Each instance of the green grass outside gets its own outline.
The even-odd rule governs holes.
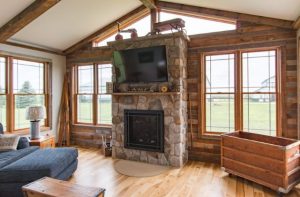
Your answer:
[[[271,134],[275,135],[276,131],[275,110],[275,102],[271,103],[271,109],[268,103],[250,102],[249,113],[251,120],[249,123],[249,129],[257,133],[265,134],[270,135],[269,126],[269,110],[271,110],[271,114],[274,114],[271,118],[271,130],[272,130]],[[226,128],[219,128],[222,127],[229,127],[228,103],[222,102],[214,103],[211,110],[212,116],[211,123],[213,127],[209,127],[210,120],[208,116],[207,119],[207,130],[226,132],[230,131]],[[111,124],[111,102],[103,102],[98,107],[98,114],[100,114],[98,122],[100,124]],[[91,103],[82,103],[77,107],[79,107],[78,112],[80,112],[78,120],[80,122],[84,122],[91,123],[92,121]],[[25,112],[26,108],[21,108],[15,110],[16,116],[16,125],[19,125],[21,128],[29,126],[29,121],[25,117]],[[244,106],[244,130],[248,130],[248,124],[247,120],[248,114],[248,110],[247,106]],[[0,110],[0,120],[5,126],[6,118],[6,109],[2,107]],[[232,128],[234,124],[233,120],[234,114],[234,108],[232,102],[229,107],[232,109],[230,115]],[[209,105],[207,105],[207,116],[210,109]]]
[[[103,102],[100,104],[98,104],[98,124],[111,124],[112,115],[111,112],[111,102],[107,101],[108,102]],[[87,123],[92,123],[92,103],[90,102],[86,102],[78,104],[78,122]]]
[[[262,134],[270,135],[276,135],[276,116],[275,118],[276,111],[276,107],[273,101],[270,106],[269,103],[257,102],[249,101],[249,108],[246,102],[243,107],[244,108],[244,112],[243,116],[244,120],[243,124],[244,128],[243,130],[247,131],[249,125],[249,131]],[[206,109],[207,115],[206,123],[207,131],[223,132],[234,131],[234,106],[232,101],[230,104],[230,113],[228,113],[229,109],[229,102],[215,102],[210,105],[208,103]],[[229,118],[230,120],[230,126],[233,129],[228,130],[229,124]],[[270,131],[270,119],[271,121],[271,134]],[[211,120],[209,115],[211,109]],[[270,110],[272,116],[269,118]],[[250,120],[248,126],[248,115]],[[211,122],[211,128],[209,126]],[[224,126],[226,128],[220,128]]]

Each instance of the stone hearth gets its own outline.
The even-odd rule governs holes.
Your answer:
[[[119,50],[146,47],[162,45],[166,45],[166,50],[168,62],[168,71],[169,87],[176,87],[175,89],[169,88],[173,92],[163,93],[140,93],[136,92],[132,94],[124,92],[120,94],[113,94],[112,99],[112,108],[113,124],[112,128],[113,158],[121,159],[125,159],[155,164],[166,165],[177,167],[183,166],[186,161],[188,156],[187,147],[187,95],[186,90],[187,86],[186,82],[187,44],[187,38],[183,33],[179,32],[179,33],[164,35],[158,35],[139,38],[135,40],[130,40],[118,41],[109,43],[114,49]],[[124,147],[124,109],[141,110],[164,110],[164,152],[153,152],[149,151],[128,149]],[[113,79],[115,82],[115,72],[113,72]]]

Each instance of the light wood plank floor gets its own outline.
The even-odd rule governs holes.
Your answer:
[[[235,177],[229,177],[227,173],[223,172],[218,165],[193,161],[189,161],[182,169],[173,169],[163,174],[154,177],[138,178],[125,176],[120,174],[115,171],[113,166],[114,160],[109,157],[108,158],[104,157],[99,149],[95,149],[79,148],[79,162],[78,169],[70,180],[72,182],[88,186],[101,187],[106,189],[105,197],[145,197],[149,196],[154,197],[161,197],[165,196],[170,197],[192,197],[196,196],[203,197],[264,197],[277,196],[277,193],[257,184]],[[291,197],[300,197],[300,184],[286,196]]]

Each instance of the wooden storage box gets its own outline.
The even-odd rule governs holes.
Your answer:
[[[300,169],[299,164],[300,160],[299,155],[299,147],[300,141],[284,138],[274,137],[245,132],[233,132],[221,136],[221,165],[224,170],[229,173],[247,179],[265,186],[282,193],[288,193],[300,180]]]

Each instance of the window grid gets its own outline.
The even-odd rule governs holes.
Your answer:
[[[232,104],[232,99],[234,102],[233,93],[234,95],[232,84],[232,69],[234,57],[234,54],[221,54],[223,55],[209,56],[205,56],[206,64],[206,77],[205,84],[206,82],[205,93],[206,110],[208,108],[210,109],[206,113],[206,130],[209,130],[211,132],[220,132],[226,130],[228,132],[234,130],[234,117],[232,117],[234,107]],[[215,69],[219,70],[221,66],[227,68],[227,74],[228,78],[226,86],[221,85],[217,78],[221,77],[222,73],[218,73],[218,75],[213,77],[212,75]],[[226,111],[228,116],[223,116],[225,117],[220,116],[220,111]],[[218,68],[212,68],[217,66]],[[223,65],[218,65],[221,63]]]
[[[31,60],[26,60],[26,59],[8,56],[4,56],[0,58],[0,121],[3,125],[6,132],[13,132],[26,133],[30,125],[28,120],[26,120],[26,108],[33,105],[44,105],[46,108],[47,118],[41,121],[41,126],[49,126],[49,113],[48,104],[51,98],[48,98],[49,79],[51,80],[48,75],[49,64]]]
[[[6,80],[6,58],[2,57],[0,57],[0,121],[3,125],[5,132],[6,130],[6,119],[7,113],[6,115],[7,109],[7,103],[6,105],[7,94],[6,85],[7,87]]]
[[[14,112],[13,110],[14,118],[14,130],[25,129],[29,127],[29,121],[25,118],[26,108],[34,105],[41,105],[45,106],[45,94],[44,83],[45,73],[44,75],[45,69],[45,64],[43,63],[24,60],[16,59],[12,60],[13,71],[12,76],[13,74],[13,92]],[[41,126],[45,126],[45,120],[40,121]]]
[[[97,121],[98,124],[107,125],[105,124],[109,125],[112,124],[111,119],[112,119],[111,108],[111,95],[107,95],[106,88],[106,82],[112,82],[112,65],[110,64],[99,64],[98,67],[98,93],[97,98],[98,102]]]
[[[201,87],[202,91],[201,96],[203,110],[201,110],[202,118],[201,129],[203,134],[216,134],[231,131],[230,128],[234,130],[240,130],[273,136],[280,133],[278,125],[280,120],[277,115],[279,108],[278,100],[277,72],[276,57],[277,52],[275,48],[270,50],[234,51],[234,74],[230,74],[230,69],[224,70],[223,73],[227,72],[227,77],[218,77],[227,81],[220,85],[220,83],[213,84],[213,75],[219,76],[213,73],[220,72],[212,69],[212,62],[217,61],[225,61],[229,59],[229,54],[214,53],[204,54],[204,65],[201,69],[203,74]],[[230,101],[226,103],[229,111],[233,108],[234,114],[234,125],[230,122],[232,117],[228,111],[223,108],[222,117],[228,116],[226,126],[224,119],[219,118],[220,114],[213,112],[213,107],[222,105],[220,102],[211,102],[221,95],[224,99],[227,95],[227,100],[233,101],[233,105],[230,105]],[[230,79],[234,78],[234,86],[231,87]],[[229,68],[229,61],[227,61],[227,68]],[[243,60],[241,62],[237,61],[239,59]],[[219,125],[223,120],[223,124]],[[223,67],[226,67],[223,62]],[[234,88],[233,92],[230,91]]]
[[[93,104],[94,84],[94,65],[81,65],[83,66],[78,66],[77,72],[78,78],[77,84],[78,89],[77,91],[78,93],[76,97],[77,99],[77,121],[80,123],[88,124],[92,124],[93,122]]]
[[[275,61],[271,61],[272,58],[276,59],[276,50],[272,50],[268,51],[264,51],[259,53],[265,53],[264,55],[260,55],[256,52],[248,52],[242,53],[243,61],[243,68],[246,66],[247,79],[246,80],[247,87],[243,89],[243,94],[244,102],[244,107],[246,99],[246,117],[244,117],[244,126],[243,130],[248,131],[275,136],[276,134],[276,130],[275,121],[273,122],[275,118],[272,112],[272,108],[276,105],[276,88],[271,88],[271,86],[276,86],[276,77],[275,72],[271,73],[271,67],[276,68]],[[263,87],[263,91],[260,91],[261,87],[255,87],[250,84],[250,67],[253,63],[249,62],[252,60],[257,61],[263,59],[267,59],[267,65],[260,63],[261,67],[267,66],[267,78],[264,82],[268,83],[267,87]],[[267,113],[268,124],[264,125],[264,129],[255,126],[260,123],[262,127],[262,119],[267,118],[265,116],[259,120],[258,118],[254,124],[252,119],[255,119],[251,113],[253,111],[261,112],[259,114]],[[258,97],[258,101],[254,102],[253,100]],[[256,91],[251,90],[250,88],[256,88]],[[270,81],[274,78],[274,82]],[[259,103],[261,106],[257,107]]]
[[[76,115],[74,120],[76,124],[99,125],[111,125],[111,95],[108,95],[106,91],[106,82],[111,82],[112,78],[112,64],[94,64],[92,65],[79,65],[74,67],[75,81],[76,86],[75,89],[75,96],[76,102],[75,106]],[[85,84],[80,82],[88,76],[81,76],[80,73],[84,69],[89,69],[90,71],[89,78],[91,82],[89,82],[90,86],[85,88]],[[84,104],[82,98],[87,99]],[[83,105],[87,105],[88,102],[88,107],[83,107]]]

